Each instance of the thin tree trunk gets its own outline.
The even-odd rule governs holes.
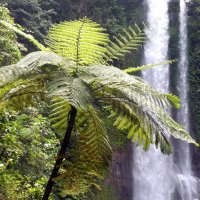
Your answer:
[[[52,173],[48,181],[42,200],[48,200],[49,197],[53,187],[54,183],[53,178],[57,177],[60,166],[64,158],[65,153],[67,148],[68,148],[72,131],[75,123],[76,113],[77,115],[77,110],[73,107],[72,107],[69,113],[68,120],[67,130],[66,131],[63,142],[62,143],[60,151],[58,153],[56,162],[52,171]]]

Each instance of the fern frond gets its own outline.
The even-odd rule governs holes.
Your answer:
[[[132,140],[132,142],[136,142],[137,140],[137,144],[140,145],[143,143],[143,147],[146,152],[149,149],[150,143],[153,143],[152,137],[151,133],[148,133],[148,128],[146,131],[145,127],[142,126],[139,121],[135,114],[129,106],[129,105],[125,103],[120,99],[114,98],[111,98],[106,100],[106,101],[110,106],[111,104],[111,113],[112,113],[110,117],[115,117],[116,119],[115,123],[113,124],[120,130],[127,130],[128,132],[127,138]]]
[[[140,29],[136,24],[134,28],[136,29],[134,30],[130,27],[126,30],[125,28],[123,31],[123,35],[121,34],[118,35],[118,37],[114,37],[115,42],[111,42],[111,40],[107,46],[107,50],[104,57],[105,61],[105,63],[111,62],[116,59],[119,59],[123,57],[128,53],[131,53],[132,50],[137,50],[141,45],[144,41],[145,37],[143,30]]]
[[[60,97],[53,97],[51,101],[50,108],[50,119],[52,127],[56,132],[59,137],[60,135],[61,139],[66,131],[67,126],[68,114],[71,108],[71,106],[68,101]]]
[[[53,51],[66,58],[72,61],[78,65],[88,65],[94,63],[104,63],[103,56],[106,49],[105,48],[108,42],[108,36],[103,28],[99,24],[95,23],[85,17],[84,19],[78,21],[62,22],[61,24],[55,25],[51,28],[45,42]]]
[[[128,107],[138,120],[140,125],[145,131],[143,134],[147,133],[148,139],[154,143],[159,143],[159,147],[161,148],[164,146],[168,148],[168,150],[163,149],[164,152],[169,153],[169,146],[166,137],[169,134],[173,135],[176,138],[184,140],[190,143],[195,143],[193,144],[198,145],[189,135],[183,128],[174,121],[165,113],[164,109],[171,105],[171,101],[177,103],[177,99],[173,98],[169,95],[161,94],[152,88],[147,84],[143,81],[140,81],[140,79],[129,75],[122,71],[116,68],[110,66],[109,68],[106,66],[92,66],[84,67],[88,74],[90,72],[94,79],[90,78],[88,82],[93,86],[97,96],[97,100],[104,102],[109,102],[108,99],[113,99],[114,98],[118,99]],[[122,116],[118,123],[125,123]]]
[[[4,86],[6,84],[10,83],[19,79],[28,78],[30,78],[37,75],[41,76],[41,74],[50,74],[59,69],[59,67],[62,68],[67,68],[71,66],[73,64],[66,60],[55,53],[51,52],[39,51],[40,52],[35,52],[31,53],[26,56],[21,60],[15,64],[3,67],[0,68],[0,88]]]
[[[52,127],[55,129],[58,134],[64,134],[66,130],[67,126],[66,121],[67,123],[68,113],[69,111],[71,106],[73,106],[79,111],[88,111],[90,105],[94,104],[93,102],[94,100],[91,92],[89,86],[80,79],[76,78],[68,77],[60,77],[48,83],[47,86],[48,97],[52,98],[51,99],[51,107],[50,105],[51,111],[50,118],[52,123]]]
[[[169,60],[167,61],[166,61],[154,64],[151,64],[143,66],[135,67],[136,68],[131,67],[124,70],[123,71],[127,73],[133,73],[135,72],[144,70],[159,66],[161,66],[171,64],[177,61],[178,60]]]
[[[69,77],[61,77],[48,84],[48,94],[52,99],[50,109],[51,109],[51,113],[50,117],[52,126],[59,136],[63,135],[67,126],[68,113],[72,104],[78,111],[76,121],[76,129],[73,135],[76,148],[71,154],[69,151],[69,156],[62,165],[65,172],[55,179],[57,181],[62,180],[65,184],[62,190],[62,195],[78,195],[87,192],[91,186],[99,187],[98,180],[103,179],[104,169],[108,162],[111,155],[111,148],[106,130],[101,120],[100,120],[98,111],[93,106],[93,98],[88,85],[80,79]]]
[[[79,68],[83,71],[89,75],[85,77],[80,76],[85,82],[92,83],[93,85],[97,84],[97,88],[98,88],[98,86],[100,91],[104,89],[109,90],[107,91],[113,93],[113,95],[115,95],[114,91],[111,90],[116,87],[116,92],[117,94],[117,89],[119,86],[119,89],[124,89],[124,91],[122,91],[130,97],[128,98],[133,98],[137,101],[142,101],[147,104],[152,106],[155,110],[157,107],[164,108],[168,108],[171,104],[169,100],[165,94],[160,93],[152,87],[142,79],[138,77],[126,74],[126,73],[121,70],[111,66],[108,68],[107,66],[101,65],[92,65],[84,68],[82,67]],[[88,77],[92,75],[93,77],[88,78]],[[121,97],[124,98],[124,96]]]
[[[15,26],[3,20],[0,20],[0,24],[1,24],[7,28],[14,31],[16,33],[22,36],[27,39],[36,46],[39,50],[44,51],[49,51],[49,49],[44,46],[35,39],[32,35],[24,33],[24,32],[19,29]]]
[[[166,94],[166,96],[174,107],[177,108],[177,109],[181,107],[181,103],[179,98],[176,96],[172,94]]]
[[[127,137],[133,141],[131,142],[137,142],[137,145],[143,145],[143,148],[145,151],[149,149],[150,145],[151,144],[155,144],[157,148],[160,148],[161,152],[166,154],[170,154],[172,152],[171,147],[171,146],[168,141],[167,141],[164,133],[158,125],[157,122],[152,113],[148,112],[143,108],[134,102],[129,100],[125,98],[119,98],[116,96],[110,96],[113,98],[107,98],[102,101],[108,105],[111,105],[111,109],[112,115],[110,116],[116,118],[114,125],[120,130],[126,130],[128,131],[128,135]]]
[[[40,79],[32,79],[30,80],[19,80],[8,85],[2,89],[0,91],[0,109],[1,113],[4,109],[9,109],[11,108],[16,110],[20,110],[30,106],[34,106],[38,104],[41,101],[45,100],[45,96],[46,96],[44,89],[44,84],[42,80]]]
[[[62,175],[55,180],[64,180],[65,184],[62,190],[63,196],[70,195],[78,195],[86,192],[93,186],[99,189],[98,180],[103,179],[105,171],[105,166],[107,166],[111,155],[111,148],[105,127],[99,117],[99,113],[92,107],[90,106],[87,112],[79,112],[77,116],[76,128],[77,128],[75,137],[76,143],[75,151],[70,155],[71,159],[67,158],[63,164],[63,168],[65,172],[61,174]],[[71,162],[68,161],[71,160]]]
[[[86,123],[84,129],[82,126],[78,127],[78,132],[80,133],[80,137],[84,136],[87,137],[80,140],[80,141],[85,149],[86,150],[82,150],[85,152],[85,156],[87,156],[87,151],[92,152],[93,158],[90,160],[93,162],[108,162],[111,156],[111,148],[108,136],[107,131],[103,123],[100,119],[98,111],[91,106],[89,106],[88,112],[84,113],[86,121],[84,122]]]
[[[93,99],[89,86],[80,79],[79,78],[65,77],[61,77],[49,83],[47,88],[49,96],[50,97],[62,97],[77,109],[80,110],[86,110],[88,109],[88,105],[93,104]]]

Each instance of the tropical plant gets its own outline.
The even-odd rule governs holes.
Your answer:
[[[188,30],[189,48],[188,53],[189,51],[189,69],[188,73],[189,73],[188,77],[189,83],[189,87],[190,89],[189,94],[191,105],[192,126],[193,127],[194,133],[196,133],[198,141],[200,141],[200,94],[199,90],[200,86],[200,72],[199,68],[200,58],[200,24],[198,23],[200,19],[200,2],[197,0],[193,0],[191,4],[189,4],[188,17]]]
[[[52,23],[52,16],[55,16],[55,11],[53,10],[53,6],[58,7],[58,3],[52,2],[52,10],[51,8],[47,8],[47,10],[42,9],[39,1],[37,0],[7,0],[7,6],[11,13],[11,16],[14,17],[16,23],[20,24],[23,28],[25,28],[27,33],[28,32],[34,34],[36,38],[40,41],[43,41],[43,37],[47,34],[48,30]],[[49,3],[50,0],[48,0]]]
[[[44,189],[54,163],[55,155],[59,147],[58,143],[59,141],[56,137],[54,132],[51,130],[48,118],[41,115],[36,108],[28,108],[20,112],[8,111],[0,116],[0,186],[0,200],[25,199],[33,200],[36,199],[42,199]],[[55,197],[51,199],[55,199]]]
[[[3,25],[0,25],[0,66],[7,65],[12,64],[10,63],[15,63],[20,59],[21,55],[19,49],[19,45],[16,41],[16,36],[13,30],[7,29],[4,28]],[[2,6],[0,6],[0,20],[3,20],[8,22],[11,24],[13,24],[14,23],[12,18],[9,16],[9,12],[8,9]]]
[[[0,110],[2,113],[5,108],[15,109],[19,110],[30,105],[36,105],[42,99],[49,102],[51,110],[50,115],[52,126],[60,138],[64,138],[61,142],[61,148],[58,154],[55,165],[47,185],[43,199],[47,199],[55,182],[61,185],[63,196],[69,195],[73,196],[82,194],[88,191],[92,187],[99,188],[98,180],[103,178],[105,173],[105,169],[111,157],[112,151],[107,131],[102,119],[101,108],[106,107],[110,117],[115,119],[114,125],[120,130],[125,130],[128,134],[128,138],[139,145],[143,145],[144,150],[148,150],[152,143],[165,154],[170,154],[172,149],[167,137],[169,133],[176,138],[198,145],[181,126],[171,119],[165,110],[171,106],[180,107],[179,99],[171,94],[163,94],[154,89],[140,78],[129,74],[109,64],[115,59],[119,59],[132,50],[137,49],[144,41],[144,32],[136,25],[134,29],[130,27],[112,43],[108,36],[100,25],[86,18],[76,21],[64,22],[51,28],[45,41],[50,49],[31,53],[15,64],[0,68]],[[46,48],[39,45],[32,37],[31,41],[44,50]],[[2,24],[11,28],[11,26],[1,21]]]

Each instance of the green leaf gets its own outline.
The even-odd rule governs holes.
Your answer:
[[[103,28],[98,24],[84,17],[83,19],[75,21],[67,22],[63,22],[59,24],[53,26],[50,30],[48,35],[46,39],[46,44],[55,52],[69,60],[73,61],[77,65],[88,65],[94,63],[104,63],[103,57],[106,50],[105,46],[107,45],[108,41],[108,36]]]

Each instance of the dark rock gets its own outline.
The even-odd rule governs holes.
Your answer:
[[[117,195],[117,200],[132,200],[133,196],[133,179],[132,172],[133,152],[133,148],[132,143],[128,143],[126,146],[126,148],[122,150],[120,149],[115,147],[114,149],[113,156],[110,167],[110,171],[109,176],[104,183],[112,186],[115,188]]]

